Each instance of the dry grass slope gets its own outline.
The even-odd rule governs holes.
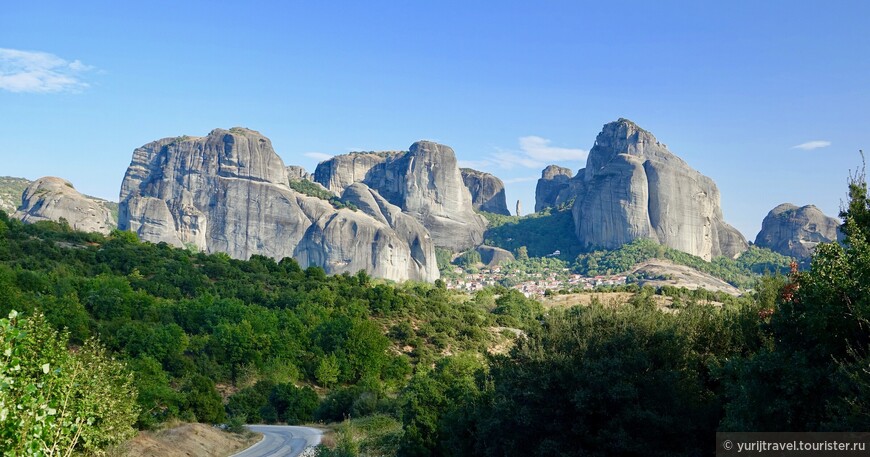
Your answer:
[[[187,457],[191,456],[206,457],[223,457],[231,455],[252,445],[260,439],[260,435],[251,434],[247,436],[229,433],[205,424],[189,423],[154,432],[144,431],[139,433],[137,437],[125,444],[122,449],[118,449],[115,455],[119,457]]]

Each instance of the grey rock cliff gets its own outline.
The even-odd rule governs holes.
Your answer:
[[[461,168],[461,173],[464,184],[469,189],[472,199],[472,206],[476,210],[505,215],[510,215],[506,205],[505,191],[503,182],[495,176],[491,174],[467,168]]]
[[[402,258],[402,261],[408,262],[407,268],[411,271],[420,271],[423,277],[432,278],[437,278],[439,274],[436,259],[435,246],[428,231],[415,219],[409,215],[402,212],[400,208],[390,203],[374,190],[361,183],[355,183],[346,188],[342,197],[342,201],[354,204],[364,213],[391,228],[408,247],[410,251],[407,257]]]
[[[334,192],[341,193],[353,183],[360,182],[375,190],[388,201],[416,219],[429,231],[436,246],[460,252],[481,244],[485,227],[485,219],[474,211],[470,192],[464,185],[454,152],[451,148],[430,141],[421,141],[413,144],[407,152],[355,153],[338,156],[319,164],[314,175],[316,181]]]
[[[745,238],[735,229],[723,221],[718,188],[713,181],[690,167],[681,159],[672,153],[650,133],[624,118],[604,126],[588,156],[587,165],[573,180],[575,202],[572,208],[578,240],[589,247],[615,248],[640,237],[652,239],[662,244],[708,260],[720,255],[734,258],[748,248]]]
[[[798,258],[805,258],[810,257],[815,247],[820,243],[836,241],[842,237],[838,229],[840,223],[838,219],[827,216],[812,204],[801,207],[788,203],[784,203],[771,210],[763,221],[761,230],[756,237],[755,244],[772,250],[781,254]]]
[[[64,179],[53,177],[43,177],[31,183],[25,190],[21,197],[21,205],[18,210],[13,216],[27,223],[31,223],[46,220],[59,221],[64,218],[74,230],[86,232],[95,232],[107,234],[117,226],[106,201],[85,196],[74,189],[73,185]]]
[[[347,187],[356,182],[365,182],[368,175],[371,170],[396,154],[386,152],[378,153],[353,152],[348,154],[340,155],[319,163],[315,170],[314,181],[320,184],[340,196]]]
[[[557,207],[561,202],[559,200],[560,194],[568,188],[573,174],[572,170],[555,165],[548,165],[542,172],[542,176],[537,182],[535,194],[535,212],[541,211],[548,207]]]
[[[431,281],[438,277],[434,257],[412,260],[412,247],[390,226],[362,212],[345,209],[337,210],[326,201],[298,193],[288,187],[288,170],[274,151],[269,140],[257,132],[240,127],[228,130],[215,129],[208,136],[199,138],[183,137],[162,139],[136,149],[121,187],[119,228],[136,232],[142,240],[192,247],[208,252],[224,252],[235,258],[245,259],[255,254],[276,258],[295,257],[303,267],[311,265],[321,266],[329,273],[354,272],[363,269],[375,276],[396,280],[409,279]]]

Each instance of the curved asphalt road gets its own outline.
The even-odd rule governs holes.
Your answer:
[[[231,457],[297,457],[306,447],[319,445],[321,439],[322,431],[310,427],[290,426],[256,425],[245,426],[252,431],[263,434],[264,438],[258,443]]]

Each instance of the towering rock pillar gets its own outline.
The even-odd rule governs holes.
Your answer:
[[[720,194],[714,182],[690,167],[681,159],[672,153],[651,134],[627,119],[620,119],[604,126],[588,156],[586,168],[581,170],[572,181],[575,202],[572,208],[578,240],[590,247],[616,248],[637,238],[650,238],[662,244],[708,260],[720,255],[735,257],[749,248],[746,240],[739,232],[724,221],[720,205]]]

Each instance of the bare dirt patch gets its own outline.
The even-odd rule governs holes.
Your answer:
[[[141,432],[133,439],[129,441],[114,454],[118,456],[167,457],[188,457],[192,456],[213,457],[226,457],[249,447],[261,439],[260,435],[251,433],[247,435],[233,434],[205,424],[184,424],[156,432],[148,431]]]

